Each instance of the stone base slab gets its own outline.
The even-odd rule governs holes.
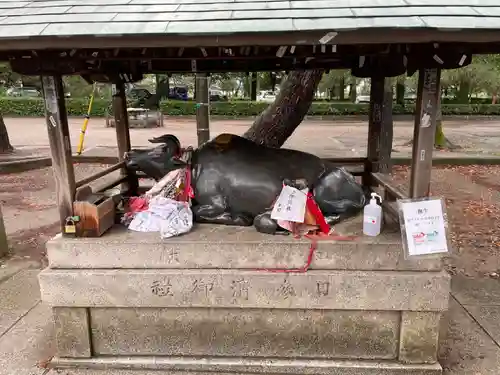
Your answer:
[[[306,273],[277,274],[269,272],[234,270],[167,270],[163,269],[135,270],[62,270],[46,269],[39,274],[42,300],[52,306],[67,307],[171,307],[266,308],[356,310],[439,311],[446,310],[448,305],[450,276],[446,272],[374,271],[310,271]]]
[[[144,357],[99,357],[87,359],[81,359],[53,358],[50,364],[52,368],[79,368],[102,369],[158,370],[165,371],[170,375],[183,375],[195,373],[199,375],[207,375],[211,373],[220,373],[236,375],[243,374],[286,374],[309,375],[393,375],[397,374],[406,375],[442,375],[442,369],[439,364],[425,365],[406,365],[391,361],[348,361],[326,360],[276,359],[255,359],[241,358],[207,357],[202,358],[194,357],[187,358],[177,357]]]
[[[244,269],[267,268],[299,268],[305,264],[311,242],[308,238],[296,239],[291,236],[278,236],[266,235],[256,232],[254,228],[211,225],[198,225],[187,235],[161,240],[158,233],[143,233],[128,231],[125,227],[116,226],[99,238],[65,238],[58,236],[46,243],[50,268],[69,269],[160,269]],[[361,235],[359,231],[362,226],[361,218],[356,217],[334,226],[339,233],[357,236],[355,240],[345,241],[337,241],[328,239],[319,241],[310,269],[323,270],[405,270],[440,271],[442,267],[441,258],[417,259],[404,259],[404,253],[399,232],[385,232],[379,236],[373,238]]]

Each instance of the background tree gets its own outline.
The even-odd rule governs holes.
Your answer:
[[[350,81],[351,77],[348,70],[331,70],[328,74],[324,74],[318,86],[318,91],[328,93],[329,100],[339,99],[337,100],[344,101],[345,99],[345,94],[346,82]]]
[[[12,152],[14,149],[11,144],[10,141],[7,129],[4,121],[3,116],[0,115],[0,154]]]
[[[256,119],[251,127],[242,136],[265,146],[280,148],[292,134],[304,118],[308,111],[312,102],[319,83],[323,75],[323,70],[310,70],[308,71],[291,71],[282,82],[279,94],[276,97],[275,101],[268,106]]]

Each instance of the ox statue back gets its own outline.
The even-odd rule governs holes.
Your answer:
[[[243,226],[254,225],[260,232],[275,233],[280,230],[277,224],[270,216],[273,204],[280,193],[284,182],[301,180],[306,182],[324,216],[331,222],[357,214],[365,205],[366,198],[364,189],[349,173],[311,154],[299,151],[281,148],[272,148],[257,144],[242,137],[230,134],[221,134],[192,152],[191,162],[187,165],[178,159],[181,149],[179,140],[174,135],[166,135],[149,140],[157,147],[147,150],[132,150],[127,156],[127,168],[136,171],[142,171],[149,177],[158,181],[169,172],[178,168],[187,167],[191,169],[191,184],[194,194],[192,209],[195,222]]]

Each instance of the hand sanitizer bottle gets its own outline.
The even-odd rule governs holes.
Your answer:
[[[375,193],[371,193],[371,199],[369,204],[364,207],[363,222],[363,231],[364,235],[371,236],[377,236],[381,233],[382,212],[382,208],[377,202],[377,197],[381,204],[382,200],[381,197]]]

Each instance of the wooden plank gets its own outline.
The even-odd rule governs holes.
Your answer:
[[[98,179],[119,169],[124,168],[126,162],[122,161],[109,167],[101,171],[81,180],[76,183],[77,188],[87,184]]]
[[[210,139],[210,132],[209,128],[210,118],[209,120],[210,112],[209,83],[209,78],[208,74],[204,73],[197,73],[196,76],[196,87],[195,91],[196,95],[196,117],[197,127],[198,147]]]
[[[113,108],[115,123],[115,129],[117,138],[118,152],[118,162],[125,162],[125,154],[130,151],[131,147],[129,124],[129,117],[127,111],[126,97],[124,83],[121,81],[117,81],[113,86]],[[127,184],[126,188],[133,194],[136,192],[138,185],[137,178],[133,172],[128,173],[128,171],[124,165],[121,170],[121,176],[127,176]]]
[[[430,196],[430,187],[432,164],[432,157],[436,127],[436,118],[440,93],[440,80],[441,70],[436,68],[424,69],[419,72],[419,76],[417,98],[413,144],[410,190],[410,197],[414,198]]]
[[[73,166],[72,154],[63,85],[61,76],[42,76],[42,83],[45,102],[46,118],[50,148],[51,148],[52,166],[54,174],[56,189],[56,201],[58,205],[62,232],[64,233],[64,225],[67,217],[73,215],[73,203],[75,191],[75,178]]]
[[[385,193],[388,193],[389,197],[397,199],[404,199],[408,198],[406,194],[392,184],[392,182],[391,178],[387,175],[380,173],[373,173],[372,176],[372,180],[379,185],[383,187]]]

